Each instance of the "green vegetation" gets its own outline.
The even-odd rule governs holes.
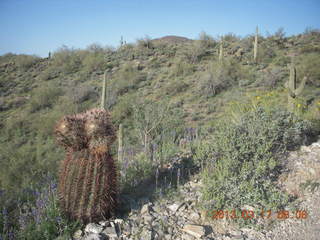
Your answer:
[[[288,203],[289,198],[285,193],[281,193],[275,186],[274,182],[281,172],[282,159],[286,150],[291,149],[302,144],[304,139],[310,134],[310,124],[297,118],[293,115],[280,110],[268,112],[258,106],[257,108],[245,113],[237,120],[229,124],[225,124],[225,120],[215,126],[209,141],[207,151],[211,158],[205,160],[207,167],[203,172],[204,186],[204,195],[206,200],[215,200],[215,209],[240,209],[247,205],[262,209],[277,209],[284,208]]]
[[[0,235],[5,239],[9,239],[9,234],[32,236],[33,232],[45,236],[44,228],[24,230],[18,223],[20,214],[17,206],[25,204],[36,204],[36,199],[23,189],[38,187],[44,175],[51,174],[55,180],[59,162],[63,159],[64,151],[57,146],[53,137],[53,127],[62,116],[81,112],[100,105],[101,82],[104,72],[108,70],[105,107],[111,112],[113,125],[117,128],[122,123],[124,133],[122,140],[123,158],[119,164],[121,191],[130,191],[140,182],[152,179],[158,166],[169,162],[176,153],[184,150],[179,147],[179,142],[189,128],[202,129],[198,141],[189,140],[188,144],[193,152],[193,165],[203,166],[204,192],[207,199],[214,199],[220,207],[241,207],[245,204],[255,206],[260,201],[262,206],[278,208],[290,203],[290,197],[276,190],[274,182],[281,169],[281,153],[302,143],[312,133],[320,133],[320,71],[318,67],[320,60],[320,34],[318,30],[309,30],[302,34],[286,37],[282,29],[274,34],[267,36],[258,35],[257,63],[253,58],[255,36],[240,38],[231,33],[223,36],[223,50],[219,51],[222,42],[202,32],[197,40],[174,37],[152,40],[148,36],[134,44],[123,44],[117,49],[92,44],[87,49],[72,49],[64,46],[53,53],[50,59],[24,55],[7,54],[0,57],[0,163],[0,190],[6,192],[0,196],[0,205],[8,211],[0,216]],[[297,80],[308,75],[303,91],[294,98],[294,109],[290,114],[285,111],[288,104],[288,89],[284,86],[290,77],[287,65],[294,55]],[[52,239],[64,232],[70,232],[73,227],[48,232]],[[238,192],[243,192],[239,197],[230,199],[230,194]],[[116,143],[111,150],[116,156]],[[59,226],[57,221],[52,221],[53,226]],[[220,169],[211,172],[207,169]],[[139,174],[139,181],[134,177]]]

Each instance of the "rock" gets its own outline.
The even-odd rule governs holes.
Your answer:
[[[195,212],[193,212],[189,215],[190,219],[191,219],[196,221],[200,219],[200,217],[199,213]]]
[[[168,209],[172,211],[172,212],[176,212],[183,204],[184,206],[184,203],[175,203],[173,204],[168,206]]]
[[[194,240],[194,237],[188,234],[183,234],[181,237],[182,240]]]
[[[124,220],[122,219],[116,219],[113,221],[117,224],[118,224],[122,225],[124,222]]]
[[[110,222],[108,221],[100,221],[99,224],[100,225],[104,227],[109,226]]]
[[[147,229],[143,229],[142,233],[141,234],[141,239],[146,240],[153,240],[154,238],[153,239],[153,234],[152,230]]]
[[[148,203],[144,205],[142,206],[144,207],[142,207],[140,212],[141,214],[142,215],[146,213],[149,213],[150,209],[150,205]]]
[[[197,225],[193,225],[189,224],[191,225],[185,225],[183,229],[182,230],[187,233],[197,238],[200,238],[206,235],[205,228],[203,226]]]
[[[76,240],[81,239],[83,235],[83,234],[82,230],[77,230],[73,235],[73,239]]]
[[[154,217],[152,215],[148,214],[149,215],[145,215],[143,216],[144,222],[149,223],[151,223],[153,221]]]
[[[117,238],[118,236],[117,232],[115,228],[116,227],[107,227],[102,231],[102,235],[103,234],[109,237],[110,238]]]
[[[90,234],[86,236],[85,236],[83,240],[105,240],[105,238],[99,234],[93,233]]]
[[[102,232],[103,231],[103,227],[98,224],[93,223],[89,223],[85,228],[85,232],[89,233],[93,233],[98,234]]]

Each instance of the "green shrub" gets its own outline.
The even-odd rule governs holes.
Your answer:
[[[206,47],[202,44],[204,44],[204,42],[200,40],[196,40],[196,41],[190,43],[186,43],[183,47],[179,48],[176,54],[178,57],[182,59],[182,61],[190,64],[194,64],[198,63],[201,59],[202,57],[206,55]]]
[[[180,94],[178,93],[184,92],[188,89],[189,85],[183,79],[179,78],[172,81],[171,81],[166,85],[165,90],[165,94],[173,96],[172,95]]]
[[[138,184],[150,178],[154,175],[155,171],[155,166],[152,165],[152,161],[150,161],[149,157],[143,152],[141,152],[135,156],[132,162],[131,160],[126,167],[124,175],[122,179],[121,180],[121,184],[123,189],[134,187]]]
[[[171,68],[171,76],[177,77],[180,76],[184,76],[192,74],[195,70],[195,66],[194,65],[184,61],[182,59],[178,59],[173,65]]]
[[[213,200],[215,209],[240,209],[248,205],[258,209],[277,209],[284,208],[290,201],[290,196],[282,192],[276,187],[275,182],[281,171],[282,164],[281,160],[284,156],[285,151],[302,143],[309,130],[309,125],[305,122],[296,118],[291,114],[284,112],[266,112],[261,107],[244,114],[238,122],[227,124],[225,120],[216,126],[212,137],[209,143],[208,150],[204,151],[205,156],[210,155],[207,164],[207,168],[203,173],[203,181],[204,183],[203,192],[205,200]]]
[[[59,75],[59,69],[55,67],[50,67],[40,73],[39,76],[40,80],[47,81],[58,77]]]
[[[58,236],[62,239],[69,239],[75,230],[81,226],[78,222],[69,222],[60,212],[58,204],[57,185],[52,177],[42,177],[41,181],[34,186],[29,186],[25,188],[16,195],[16,199],[11,199],[8,191],[1,192],[0,197],[1,202],[0,221],[0,239],[34,240],[35,239],[43,240],[50,239],[56,239]]]
[[[55,67],[59,68],[66,74],[75,72],[79,70],[81,66],[81,60],[80,56],[79,51],[75,50],[76,49],[71,49],[66,46],[63,46],[57,50],[53,55],[52,59],[52,63]]]
[[[105,58],[105,54],[102,52],[94,52],[86,55],[82,61],[83,69],[83,70],[88,72],[90,73],[96,71],[101,71],[105,70],[107,66],[107,62]]]
[[[16,55],[15,59],[14,60],[17,66],[21,69],[25,71],[26,70],[27,70],[35,64],[39,59],[40,58],[34,55],[26,55],[22,54],[20,55]]]
[[[224,90],[233,85],[238,81],[245,78],[248,74],[241,70],[241,66],[232,60],[227,59],[222,62],[213,62],[209,67],[207,71],[201,73],[199,81],[199,90],[200,94],[209,97],[215,96]]]
[[[320,70],[318,66],[319,66],[320,62],[320,54],[318,53],[309,53],[311,54],[303,55],[296,60],[300,63],[297,67],[298,80],[299,79],[301,79],[305,76],[309,76],[308,82],[306,83],[316,87],[320,87]]]
[[[115,92],[116,90],[117,95],[122,95],[128,92],[129,90],[136,89],[141,82],[146,80],[147,76],[147,74],[138,70],[138,69],[133,66],[133,64],[127,63],[118,71],[115,77],[116,81]]]
[[[53,84],[48,84],[43,86],[42,86],[34,90],[34,93],[30,100],[29,106],[30,108],[30,112],[35,112],[41,109],[49,107],[52,107],[55,102],[61,94],[62,94],[60,89]]]
[[[215,40],[214,40],[212,36],[209,35],[203,31],[199,34],[199,38],[201,47],[206,49],[215,47],[217,44]]]

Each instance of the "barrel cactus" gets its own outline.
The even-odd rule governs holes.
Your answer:
[[[61,209],[69,218],[79,220],[85,223],[90,222],[94,222],[109,218],[114,215],[117,204],[118,189],[117,188],[117,171],[115,163],[110,152],[110,147],[116,138],[115,130],[111,122],[110,115],[106,109],[102,108],[95,108],[82,113],[63,117],[56,126],[55,131],[57,142],[66,149],[66,156],[65,160],[61,162],[58,188],[59,192],[60,204]]]

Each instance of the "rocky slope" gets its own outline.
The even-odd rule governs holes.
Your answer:
[[[244,239],[253,240],[277,240],[283,239],[294,240],[303,239],[316,240],[320,234],[320,209],[319,205],[320,199],[319,183],[320,175],[320,140],[308,146],[303,146],[297,151],[290,152],[286,162],[286,169],[280,178],[278,183],[281,188],[296,196],[301,202],[299,206],[299,213],[288,210],[289,218],[280,219],[278,214],[272,213],[269,219],[264,219],[257,222],[274,220],[274,225],[270,228],[260,231],[247,228],[237,228],[225,219],[212,220],[205,211],[201,211],[198,207],[198,203],[201,198],[200,187],[201,189],[201,182],[198,175],[194,175],[190,180],[178,188],[178,194],[174,197],[159,198],[152,200],[145,198],[137,200],[130,204],[131,210],[127,217],[96,223],[90,223],[83,229],[76,232],[73,239],[77,240],[116,239],[158,240],[156,239],[173,240],[211,239],[218,240]]]

